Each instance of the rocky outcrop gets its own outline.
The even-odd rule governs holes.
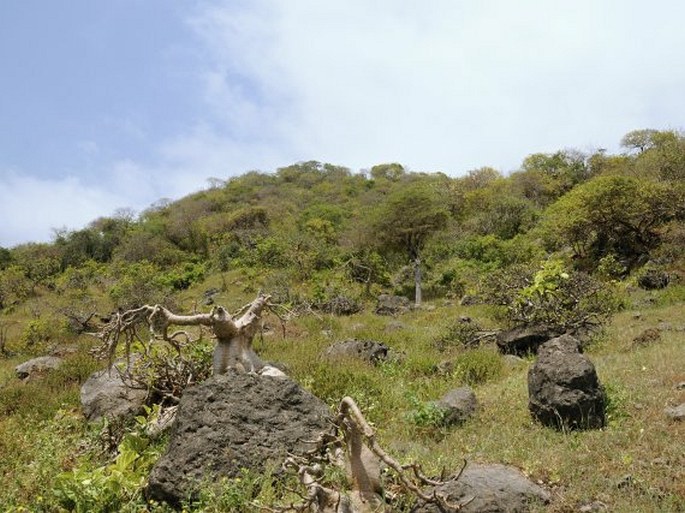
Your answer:
[[[540,327],[520,327],[507,331],[501,332],[497,335],[496,342],[500,353],[505,354],[510,354],[518,356],[523,356],[536,353],[540,345],[553,338],[555,334],[544,328]]]
[[[376,365],[383,362],[395,359],[399,357],[390,347],[382,343],[370,340],[349,339],[335,343],[328,347],[323,355],[329,358],[333,359],[344,358],[356,358]]]
[[[396,315],[410,311],[412,307],[411,303],[408,298],[402,296],[398,296],[386,294],[381,294],[378,298],[375,313],[379,315]]]
[[[174,424],[171,429],[168,450],[153,467],[146,490],[148,498],[167,502],[175,506],[192,496],[201,483],[211,483],[223,477],[235,477],[244,469],[263,471],[269,463],[279,467],[288,454],[301,455],[313,448],[312,442],[323,432],[331,429],[330,412],[324,403],[287,378],[240,374],[230,370],[226,375],[219,375],[186,390],[180,402]]]
[[[132,389],[125,384],[116,368],[93,373],[81,387],[80,396],[83,412],[87,420],[94,421],[104,417],[111,419],[134,415],[141,411],[148,395],[146,390]]]
[[[581,351],[581,343],[567,334],[544,343],[538,350],[538,359],[528,372],[529,409],[533,417],[544,425],[560,429],[590,429],[603,427],[605,423],[605,393],[600,384],[593,364]]]
[[[58,369],[63,363],[63,359],[55,356],[42,356],[27,361],[15,367],[15,372],[18,378],[24,380],[29,379],[37,375]]]
[[[433,490],[446,498],[450,504],[465,504],[459,511],[463,513],[524,513],[530,511],[531,507],[535,505],[547,504],[550,500],[549,493],[531,481],[515,468],[497,464],[486,465],[478,464],[469,464],[457,481],[447,481]],[[440,513],[440,508],[434,504],[419,504],[411,512],[416,513]]]
[[[433,404],[443,412],[443,421],[444,425],[448,426],[460,424],[473,416],[477,409],[478,403],[474,391],[469,387],[461,387],[450,391]]]
[[[672,420],[677,421],[681,421],[685,420],[685,403],[683,403],[678,406],[674,407],[667,407],[664,411],[665,415]]]
[[[667,287],[670,281],[670,277],[669,274],[661,270],[655,269],[647,269],[638,279],[638,283],[641,288],[649,290],[661,289]]]

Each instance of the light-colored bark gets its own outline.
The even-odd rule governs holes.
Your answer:
[[[253,302],[241,309],[242,315],[233,317],[224,307],[216,306],[208,313],[185,315],[177,314],[160,305],[148,305],[121,313],[116,314],[115,318],[96,335],[103,340],[104,350],[112,361],[120,338],[124,337],[127,353],[133,340],[139,340],[134,327],[141,322],[147,322],[155,338],[166,341],[177,347],[180,339],[192,342],[192,337],[188,332],[181,330],[170,333],[170,327],[201,326],[208,327],[216,340],[216,345],[213,358],[213,374],[223,374],[230,368],[248,372],[260,372],[265,366],[252,347],[252,341],[258,328],[262,313],[269,304],[270,295],[260,295]]]

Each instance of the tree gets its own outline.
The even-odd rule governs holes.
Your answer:
[[[100,355],[107,357],[111,366],[120,343],[124,341],[127,358],[130,362],[131,346],[136,342],[141,343],[145,348],[143,359],[150,359],[151,343],[155,339],[165,341],[172,345],[180,356],[182,348],[196,343],[202,336],[202,330],[199,337],[193,338],[189,332],[184,330],[170,331],[172,326],[204,326],[209,328],[216,342],[213,357],[213,374],[225,374],[229,368],[243,372],[268,373],[272,375],[284,375],[275,369],[265,364],[257,355],[252,347],[252,341],[257,330],[263,311],[272,306],[269,302],[270,296],[260,294],[256,299],[232,316],[224,307],[216,306],[209,313],[185,315],[179,315],[160,305],[146,305],[114,314],[113,318],[94,335],[103,341],[99,351]],[[127,378],[134,384],[152,386],[156,392],[177,399],[183,388],[198,378],[197,371],[190,368],[180,373],[181,382],[177,379],[168,380],[170,375],[179,374],[177,362],[170,360],[162,373],[166,379],[164,389],[145,382],[150,379],[149,370],[143,361],[142,368],[130,365],[126,370]],[[142,324],[147,324],[151,334],[151,341],[146,345],[139,336],[137,327]],[[152,376],[153,381],[159,382],[158,376]]]
[[[649,254],[660,243],[660,227],[670,221],[685,214],[685,194],[682,189],[663,183],[645,179],[625,176],[600,176],[572,190],[547,210],[541,231],[553,247],[571,246],[581,261],[596,263],[603,257],[613,254],[629,269],[647,261]]]
[[[372,223],[378,245],[387,251],[397,251],[403,253],[414,263],[415,301],[416,305],[420,305],[422,300],[421,293],[421,252],[428,238],[435,232],[445,227],[449,216],[448,211],[437,192],[428,186],[418,182],[404,187],[390,194],[386,202],[376,213],[375,218]]]
[[[659,131],[652,129],[642,129],[629,132],[621,139],[620,146],[629,150],[636,150],[641,153],[645,151],[645,150],[654,146],[654,137]]]

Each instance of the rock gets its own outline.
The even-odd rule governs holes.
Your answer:
[[[462,423],[474,415],[478,405],[475,394],[470,387],[461,387],[450,391],[438,401],[433,403],[444,412],[443,423],[447,426],[457,425]]]
[[[569,335],[563,335],[544,344],[538,349],[538,358],[528,373],[529,409],[533,417],[544,425],[560,429],[591,429],[604,427],[606,395],[600,384],[593,364],[586,356],[580,353],[580,342]]]
[[[462,503],[474,499],[461,508],[459,513],[522,513],[530,511],[531,506],[550,503],[550,494],[545,490],[528,479],[517,469],[503,465],[497,464],[484,465],[480,464],[469,464],[457,481],[448,481],[434,489],[439,494],[445,496],[450,503]],[[438,513],[442,510],[436,505],[431,504],[418,504],[411,512],[416,513]]]
[[[391,332],[406,329],[406,325],[405,324],[401,322],[396,320],[391,320],[393,321],[388,322],[385,327],[384,330],[386,332]]]
[[[639,335],[633,339],[633,345],[638,346],[645,346],[653,344],[659,342],[661,339],[661,330],[656,328],[648,328]]]
[[[346,296],[339,294],[323,302],[317,304],[316,308],[326,313],[343,316],[352,315],[361,311],[363,306],[355,300]]]
[[[662,289],[669,285],[670,279],[669,274],[663,271],[655,269],[647,269],[638,279],[638,283],[641,288],[648,290]]]
[[[378,298],[375,313],[379,315],[396,315],[410,311],[412,307],[409,299],[405,297],[386,294],[381,294]]]
[[[382,362],[385,362],[398,357],[388,346],[382,343],[370,340],[347,339],[349,340],[337,342],[327,348],[324,354],[327,358],[335,359],[340,358],[356,358],[376,365]]]
[[[461,298],[460,303],[460,305],[465,306],[469,306],[476,305],[481,303],[481,299],[477,296],[473,295],[465,295]]]
[[[667,407],[664,411],[665,415],[671,419],[675,421],[681,421],[685,420],[685,403],[683,403],[678,406],[674,407]]]
[[[513,354],[519,356],[524,356],[528,354],[535,353],[540,345],[546,342],[556,335],[545,328],[537,327],[520,327],[512,330],[501,332],[497,335],[496,341],[499,351],[503,354]]]
[[[631,474],[627,474],[617,481],[615,486],[620,489],[626,488],[631,486],[635,484],[634,478]]]
[[[596,513],[606,511],[608,511],[608,506],[604,503],[600,501],[593,501],[583,505],[579,507],[578,512],[581,513]]]
[[[116,368],[108,370],[99,371],[91,375],[81,388],[80,396],[83,412],[87,420],[94,421],[104,417],[111,419],[134,415],[140,412],[147,398],[147,390],[133,389],[125,384]]]
[[[167,451],[153,467],[145,493],[148,498],[167,502],[175,506],[192,496],[200,483],[217,482],[223,477],[235,477],[244,469],[261,472],[270,464],[278,468],[289,454],[301,456],[313,447],[310,441],[315,440],[322,432],[330,430],[330,412],[324,403],[287,378],[258,376],[231,371],[224,375],[214,376],[199,385],[188,388],[181,399],[171,432]]]
[[[215,301],[213,297],[220,293],[220,289],[216,288],[208,288],[203,294],[203,299],[202,304],[206,306],[209,306],[214,304]]]
[[[23,380],[32,378],[34,376],[58,369],[63,363],[63,359],[55,356],[42,356],[27,361],[15,367],[15,371],[18,378]]]

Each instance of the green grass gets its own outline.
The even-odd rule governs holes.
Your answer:
[[[632,310],[616,314],[611,325],[586,350],[609,394],[609,421],[605,430],[559,433],[532,422],[527,409],[527,373],[531,360],[518,367],[509,367],[490,345],[470,350],[453,344],[445,348],[436,343],[459,315],[469,315],[484,326],[494,327],[490,308],[446,305],[436,300],[434,309],[421,309],[393,319],[364,312],[347,318],[308,314],[287,324],[284,338],[279,321],[271,315],[266,320],[273,329],[255,339],[256,350],[267,360],[285,363],[292,377],[334,408],[343,396],[353,396],[377,430],[380,443],[400,461],[418,460],[429,473],[459,469],[463,460],[512,464],[553,491],[554,501],[547,511],[570,512],[595,499],[605,503],[611,512],[672,512],[685,510],[685,425],[668,420],[662,412],[665,407],[685,401],[685,392],[676,390],[675,385],[685,380],[685,331],[677,329],[685,325],[684,304],[674,299],[678,292],[649,293],[653,299],[645,302],[646,293],[638,292],[640,317]],[[92,456],[93,429],[85,425],[78,407],[79,386],[96,365],[84,353],[95,342],[83,337],[66,341],[80,349],[60,371],[29,383],[20,383],[14,376],[13,368],[33,351],[0,361],[0,475],[4,484],[0,499],[0,511],[60,511],[53,493],[56,475],[83,466]],[[444,428],[424,405],[463,384],[472,385],[480,402],[477,415],[458,427]],[[381,341],[403,356],[397,361],[376,366],[356,361],[328,361],[322,354],[332,342],[352,337]],[[189,309],[206,288],[228,284],[217,300],[233,310],[250,300],[241,275],[227,275],[223,280],[213,275],[208,282],[184,292],[183,302]],[[219,495],[223,505],[242,504],[240,493],[272,498],[271,481],[248,475],[250,481],[228,484],[225,493]],[[661,340],[651,346],[635,347],[632,340],[643,331],[666,323],[674,329],[661,331]],[[453,372],[437,374],[436,366],[447,359],[455,363]],[[145,504],[141,499],[131,511],[162,511],[161,506]],[[17,309],[14,315],[17,322],[30,317],[27,310]],[[627,475],[632,476],[632,485],[619,489],[617,485]],[[196,510],[213,511],[208,502],[197,505]],[[13,340],[11,350],[20,351],[22,346]],[[93,461],[95,466],[107,463],[106,459]],[[241,288],[233,297],[231,287]]]

